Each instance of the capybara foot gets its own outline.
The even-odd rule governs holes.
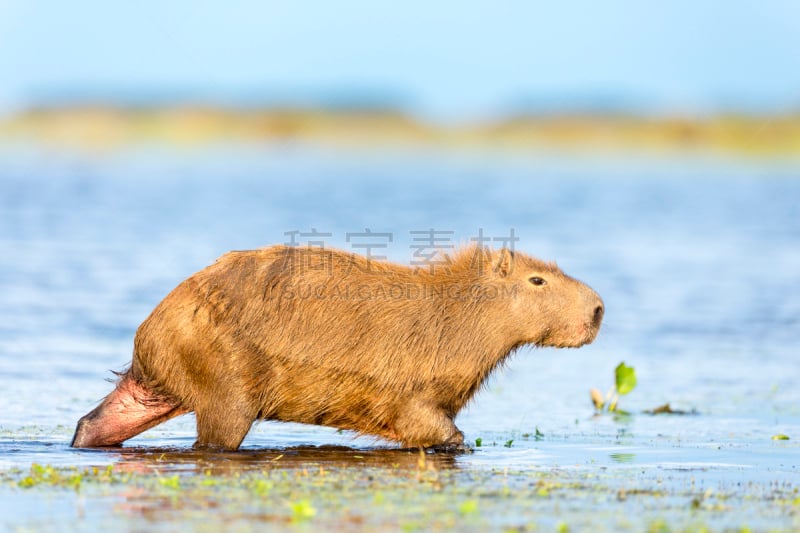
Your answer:
[[[208,443],[202,443],[198,440],[192,444],[192,449],[203,452],[220,452],[233,451],[237,448],[232,448],[223,446],[218,444]]]
[[[467,453],[473,450],[464,444],[464,436],[462,431],[458,430],[444,442],[440,444],[436,444],[428,448],[438,453]]]
[[[150,428],[175,416],[189,411],[181,407],[175,402],[157,395],[125,375],[117,385],[116,389],[104,399],[100,405],[80,419],[71,443],[71,447],[80,448],[118,446],[126,440]]]
[[[464,440],[463,434],[454,424],[452,418],[445,413],[442,409],[431,405],[428,401],[411,401],[407,403],[405,411],[397,420],[395,424],[395,432],[406,446],[410,447],[429,448],[436,446],[461,445]]]
[[[427,448],[435,453],[450,454],[456,455],[461,454],[468,454],[473,453],[473,449],[468,445],[464,443],[458,444],[447,444],[435,445],[431,447]]]
[[[444,445],[448,446],[449,445],[453,445],[458,446],[463,445],[464,441],[464,434],[460,430],[456,430],[454,434],[445,441]]]

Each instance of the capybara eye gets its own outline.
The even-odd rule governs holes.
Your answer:
[[[535,276],[530,278],[529,277],[529,282],[536,286],[542,286],[546,284],[546,280],[540,277]]]

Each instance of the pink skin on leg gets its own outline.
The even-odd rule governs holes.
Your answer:
[[[147,389],[125,376],[117,385],[116,389],[104,399],[100,405],[79,420],[71,446],[78,448],[117,446],[126,440],[173,417],[189,412],[190,411],[175,403],[154,395]]]

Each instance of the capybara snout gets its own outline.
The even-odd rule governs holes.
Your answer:
[[[197,447],[237,449],[256,419],[279,420],[331,426],[389,439],[413,447],[461,444],[464,436],[454,424],[455,417],[497,366],[522,345],[579,347],[596,339],[604,314],[604,303],[590,287],[564,274],[556,265],[505,249],[493,251],[478,247],[463,249],[435,268],[414,268],[370,259],[340,251],[279,246],[225,254],[210,266],[190,276],[165,297],[136,331],[132,363],[110,395],[79,423],[72,445],[82,447],[113,446],[174,416],[193,411],[197,415]]]
[[[566,275],[554,263],[546,263],[526,255],[500,250],[499,263],[508,262],[507,283],[512,284],[516,297],[509,320],[527,325],[526,342],[541,346],[566,347],[579,347],[593,341],[599,330],[604,313],[604,303],[596,292],[586,285]]]

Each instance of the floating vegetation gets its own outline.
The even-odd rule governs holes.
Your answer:
[[[620,397],[628,394],[637,386],[637,377],[634,368],[626,365],[623,361],[615,369],[615,383],[608,392],[604,395],[598,389],[594,388],[590,389],[590,397],[597,413],[604,412],[612,413],[618,418],[624,419],[631,415],[629,412],[619,409],[618,404]],[[643,410],[643,414],[656,415],[695,415],[699,413],[694,409],[688,411],[679,409],[673,409],[669,402],[651,409]]]
[[[14,498],[14,491],[51,498],[54,490],[62,498],[74,498],[94,517],[126,529],[143,529],[157,515],[159,527],[197,529],[281,529],[289,526],[319,530],[452,530],[469,531],[502,530],[581,531],[664,531],[703,530],[695,526],[700,515],[706,530],[743,530],[744,526],[727,519],[735,509],[738,517],[749,516],[753,509],[769,509],[769,516],[787,527],[763,528],[777,531],[790,529],[800,501],[798,488],[790,483],[733,485],[720,488],[698,490],[694,484],[665,484],[661,478],[632,476],[626,467],[612,471],[547,468],[461,468],[436,454],[397,451],[383,455],[380,463],[364,462],[377,456],[369,451],[340,452],[343,463],[321,461],[291,450],[277,456],[294,457],[290,461],[259,460],[242,462],[242,453],[203,457],[175,452],[140,457],[103,468],[66,468],[34,464],[29,469],[0,472],[0,498]],[[624,464],[633,462],[633,454],[621,453],[613,461]],[[17,521],[18,529],[37,529],[36,524]],[[70,518],[56,514],[46,518],[53,523]],[[644,510],[632,518],[628,504]]]
[[[290,503],[290,507],[292,511],[292,521],[301,521],[313,518],[316,514],[316,510],[308,499],[304,499],[299,501]]]
[[[26,475],[17,480],[17,485],[22,488],[30,488],[41,486],[63,487],[78,490],[84,482],[105,483],[118,483],[126,481],[128,477],[121,475],[116,475],[110,465],[104,468],[93,467],[80,470],[76,468],[59,468],[33,463]]]
[[[637,378],[634,368],[628,366],[622,361],[615,369],[615,383],[605,396],[596,388],[590,389],[590,395],[595,408],[598,412],[605,411],[613,413],[616,412],[627,414],[623,411],[618,410],[618,402],[620,397],[629,393],[637,386]]]
[[[663,414],[674,415],[697,415],[698,413],[696,409],[686,410],[677,409],[673,409],[669,403],[665,403],[652,409],[644,410],[643,413],[653,415],[659,415]]]

